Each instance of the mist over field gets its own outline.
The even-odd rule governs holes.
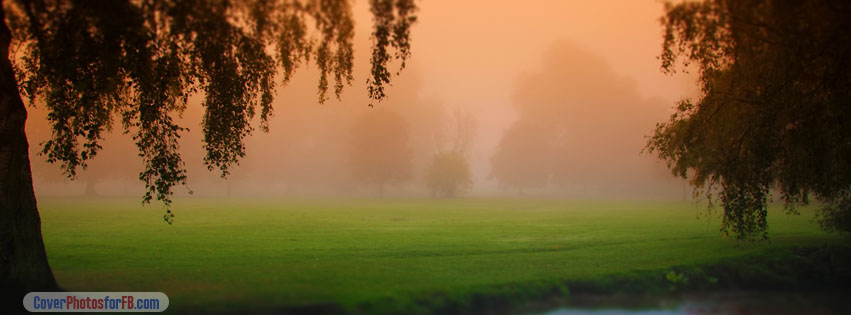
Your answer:
[[[517,7],[513,1],[489,1],[486,7],[477,2],[429,1],[421,4],[413,57],[406,69],[394,79],[386,100],[369,108],[364,86],[369,49],[369,17],[365,2],[356,2],[356,27],[354,80],[339,100],[333,97],[319,105],[316,87],[318,72],[314,64],[299,71],[287,86],[278,86],[269,132],[260,131],[258,117],[254,118],[254,132],[246,140],[246,154],[225,180],[204,165],[201,129],[203,95],[196,95],[178,121],[188,129],[179,141],[188,172],[188,185],[195,197],[258,196],[378,196],[378,184],[357,175],[355,160],[378,161],[383,154],[385,163],[396,163],[407,169],[382,186],[384,196],[429,197],[425,176],[435,154],[447,150],[457,138],[453,120],[458,114],[472,117],[472,136],[464,155],[472,174],[472,185],[464,196],[546,196],[576,198],[681,199],[690,194],[683,181],[673,177],[658,160],[641,152],[656,123],[667,119],[676,100],[695,94],[693,75],[665,76],[658,71],[660,2],[619,1],[615,3],[540,2]],[[27,127],[30,139],[35,188],[37,195],[140,196],[144,186],[137,178],[142,167],[130,135],[122,135],[118,116],[98,155],[73,183],[62,175],[57,165],[46,164],[44,156],[35,155],[49,135],[44,106],[31,107]],[[383,112],[394,112],[400,130],[382,130],[374,124],[366,136],[356,134],[355,125]],[[388,148],[387,136],[403,136],[399,148]],[[178,197],[189,190],[177,188]],[[594,14],[603,18],[589,21]]]
[[[0,284],[0,310],[119,310],[157,310],[180,314],[538,314],[847,313],[851,279],[851,78],[851,3],[815,1],[655,0],[569,1],[543,0],[396,0],[8,1],[0,4],[0,49],[9,56],[0,63]]]

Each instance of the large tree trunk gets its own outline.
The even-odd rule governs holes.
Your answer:
[[[0,69],[0,288],[4,310],[21,309],[22,296],[29,291],[54,291],[58,290],[54,276],[48,264],[41,232],[41,224],[33,189],[28,147],[25,131],[26,109],[20,96],[11,63],[8,56],[11,34],[5,22],[4,11],[0,5]]]

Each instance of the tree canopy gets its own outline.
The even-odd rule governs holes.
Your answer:
[[[491,161],[494,177],[504,184],[530,187],[539,186],[563,196],[616,196],[657,194],[670,180],[650,157],[638,158],[639,151],[646,143],[645,135],[660,120],[667,116],[664,104],[656,99],[643,97],[634,78],[621,75],[602,56],[568,41],[560,41],[552,44],[542,56],[538,71],[522,74],[516,81],[512,101],[517,113],[517,122],[506,130]]]
[[[412,174],[412,154],[409,142],[409,127],[405,119],[397,113],[386,109],[379,109],[367,112],[352,126],[349,138],[348,162],[354,178],[365,183],[377,185],[379,195],[383,196],[385,185],[400,183],[410,178]]]
[[[674,174],[691,180],[693,186],[712,200],[720,200],[723,210],[721,231],[738,239],[767,238],[767,210],[772,188],[779,192],[789,212],[796,213],[796,206],[809,203],[813,197],[823,204],[819,213],[821,226],[826,230],[851,231],[851,75],[851,4],[840,1],[705,0],[695,2],[667,3],[663,23],[665,30],[661,58],[663,72],[673,73],[683,64],[697,68],[701,93],[697,99],[680,101],[669,121],[659,124],[646,147],[666,162]]]
[[[456,109],[447,121],[445,128],[446,138],[438,146],[437,151],[433,156],[426,170],[425,181],[431,192],[432,197],[440,197],[453,198],[459,195],[467,193],[472,190],[473,182],[473,176],[467,159],[475,137],[477,125],[473,115]]]
[[[490,176],[498,181],[502,187],[519,189],[528,188],[543,187],[551,181],[552,173],[553,157],[551,153],[555,145],[552,134],[548,132],[549,130],[541,125],[525,121],[516,121],[510,127],[502,136],[498,145],[497,149],[491,157],[491,171]]]
[[[472,189],[473,181],[469,165],[464,155],[457,151],[445,151],[439,152],[434,155],[425,175],[425,181],[433,197],[438,197],[453,198],[457,196],[468,192]]]
[[[287,84],[296,69],[308,62],[314,62],[320,71],[318,98],[323,103],[332,80],[334,93],[338,96],[352,80],[354,24],[350,0],[330,0],[229,1],[223,0],[118,0],[23,0],[3,2],[7,22],[12,32],[11,56],[22,93],[32,103],[41,99],[49,111],[52,135],[43,145],[42,152],[50,162],[58,162],[69,176],[74,177],[77,170],[97,155],[104,133],[110,129],[114,118],[119,117],[124,131],[132,134],[145,166],[139,177],[146,184],[145,203],[157,198],[169,206],[174,185],[185,183],[186,173],[179,149],[179,138],[186,129],[175,123],[174,116],[182,113],[191,94],[202,93],[205,111],[203,121],[205,161],[209,169],[219,169],[224,177],[245,153],[244,139],[253,131],[251,120],[259,112],[261,129],[267,130],[275,87]],[[370,99],[380,101],[385,97],[384,87],[391,80],[390,63],[395,57],[403,69],[410,52],[410,29],[416,20],[414,0],[369,0],[373,17],[371,71],[367,82]],[[169,223],[173,215],[168,209],[165,218]]]

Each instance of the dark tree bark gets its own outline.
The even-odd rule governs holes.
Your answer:
[[[47,260],[41,232],[41,224],[33,188],[27,140],[25,132],[26,108],[20,96],[14,72],[8,57],[11,34],[5,22],[5,13],[0,5],[0,56],[0,289],[4,294],[2,300],[5,309],[15,305],[20,309],[23,295],[31,291],[57,291],[58,287]]]

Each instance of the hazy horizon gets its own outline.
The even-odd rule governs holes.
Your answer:
[[[521,190],[523,195],[580,198],[683,199],[683,181],[673,177],[660,161],[640,151],[656,123],[667,119],[676,100],[696,94],[693,78],[683,74],[671,76],[660,73],[658,57],[662,44],[661,27],[662,3],[657,1],[626,1],[569,3],[561,1],[530,1],[519,7],[515,1],[421,1],[418,21],[413,30],[413,55],[407,68],[393,82],[386,101],[369,108],[365,85],[369,48],[370,18],[366,1],[355,2],[356,25],[354,82],[344,90],[341,100],[331,98],[324,104],[317,104],[317,72],[314,65],[299,70],[288,85],[278,87],[269,134],[259,130],[259,118],[254,119],[255,132],[246,139],[246,155],[225,182],[216,170],[208,171],[203,164],[200,94],[193,97],[179,124],[191,130],[181,137],[181,148],[189,175],[188,184],[195,196],[291,196],[308,195],[375,196],[375,187],[356,181],[347,162],[353,125],[366,114],[385,109],[399,114],[407,127],[412,169],[408,180],[386,188],[390,196],[429,196],[422,176],[433,155],[446,145],[449,119],[455,111],[472,114],[477,127],[468,159],[475,179],[469,196],[519,195],[518,190],[500,185],[492,175],[491,160],[505,134],[518,121],[550,127],[540,138],[561,141],[557,151],[527,153],[552,158],[555,169],[547,186]],[[36,195],[43,196],[84,194],[88,180],[94,182],[95,193],[104,196],[142,196],[144,189],[137,176],[142,166],[129,135],[123,135],[118,120],[103,144],[104,148],[74,183],[63,178],[58,166],[45,163],[45,157],[36,154],[49,135],[44,106],[30,107],[27,125]],[[176,188],[177,196],[185,196],[186,189]]]

